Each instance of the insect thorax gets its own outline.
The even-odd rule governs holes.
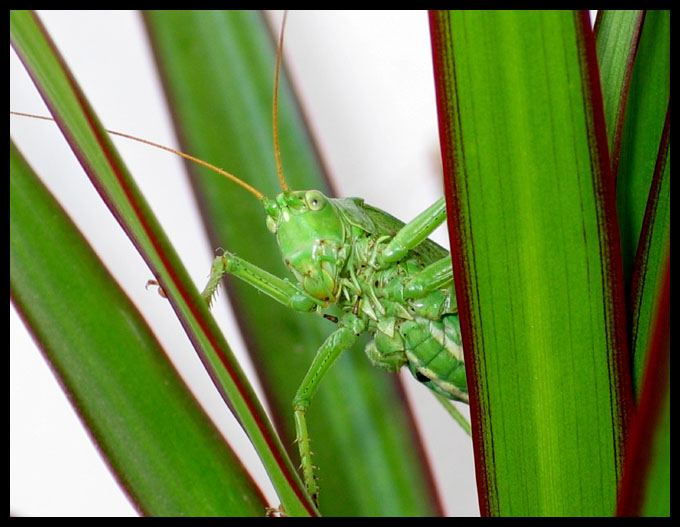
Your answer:
[[[417,299],[404,298],[404,287],[413,276],[425,267],[428,262],[423,262],[418,255],[411,253],[403,260],[383,268],[376,265],[376,255],[385,244],[385,240],[371,235],[357,236],[352,254],[340,279],[341,286],[338,304],[344,311],[353,313],[366,321],[367,329],[374,337],[366,346],[366,354],[374,365],[391,372],[396,372],[406,364],[414,376],[433,390],[453,399],[467,400],[467,390],[458,316],[452,286],[430,292]]]

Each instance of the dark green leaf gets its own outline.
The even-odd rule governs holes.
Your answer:
[[[669,105],[670,83],[670,12],[651,10],[646,13],[631,78],[625,118],[623,127],[617,181],[617,209],[619,217],[624,270],[627,292],[630,287],[639,240],[659,150],[660,142]]]
[[[670,516],[671,503],[670,488],[670,451],[671,447],[670,434],[671,430],[670,417],[670,258],[667,258],[664,265],[663,278],[656,296],[654,318],[646,356],[647,360],[638,408],[627,443],[627,452],[617,511],[620,516]]]
[[[601,78],[604,111],[608,134],[608,143],[612,160],[613,174],[617,172],[620,143],[630,79],[631,70],[633,66],[644,15],[644,11],[623,10],[599,10],[594,29],[598,54],[598,61]]]

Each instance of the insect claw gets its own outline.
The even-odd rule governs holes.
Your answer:
[[[265,510],[265,516],[268,517],[286,517],[287,515],[284,507],[281,503],[278,507],[266,507]]]
[[[144,288],[148,290],[149,286],[157,286],[157,291],[160,296],[167,299],[167,295],[164,290],[160,285],[159,282],[153,279],[149,279],[146,283]]]
[[[208,307],[211,308],[214,302],[218,295],[218,290],[215,290],[215,291],[207,300]]]

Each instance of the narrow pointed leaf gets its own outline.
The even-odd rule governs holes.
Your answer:
[[[596,37],[599,69],[600,69],[603,98],[603,104],[613,173],[616,175],[618,162],[621,136],[631,73],[644,16],[644,11],[626,10],[602,10],[598,12],[594,30]]]
[[[627,292],[633,279],[634,266],[641,232],[665,122],[670,96],[670,11],[650,10],[646,12],[635,61],[632,72],[622,135],[617,180],[617,208],[620,224],[622,253]]]
[[[158,279],[204,364],[208,369],[220,393],[228,402],[249,436],[269,472],[275,487],[289,512],[298,514],[313,513],[313,506],[301,489],[300,482],[289,459],[247,380],[241,371],[205,304],[201,299],[178,258],[112,145],[71,74],[49,40],[35,15],[25,12],[10,12],[10,36],[12,44],[24,63],[81,164],[104,200],[130,237]]]
[[[671,503],[670,486],[670,427],[670,256],[664,263],[663,278],[656,296],[654,318],[648,342],[647,362],[645,366],[640,399],[627,445],[626,463],[620,491],[617,514],[624,516],[670,516]]]
[[[629,318],[631,322],[630,336],[633,361],[633,385],[638,396],[649,344],[653,317],[656,306],[656,296],[662,280],[664,262],[669,251],[670,231],[670,38],[670,14],[666,11],[646,11],[639,48],[632,71],[629,107],[627,107],[617,191],[617,205],[620,222],[626,286],[630,288]]]
[[[633,383],[637,396],[644,373],[644,369],[651,340],[654,315],[657,308],[657,296],[662,284],[664,263],[670,254],[670,108],[669,108],[659,150],[659,155],[655,169],[640,238],[632,287],[631,304],[631,342],[633,362]]]
[[[593,37],[586,13],[493,11],[489,12],[434,12],[431,17],[444,166],[448,197],[453,260],[471,397],[472,420],[482,512],[493,515],[606,515],[614,512],[630,403],[624,305],[614,196]]]
[[[636,234],[629,228],[638,224],[641,207],[646,202],[644,219],[640,225],[630,294],[629,315],[633,387],[639,403],[627,443],[625,464],[617,510],[618,515],[668,515],[670,511],[670,433],[669,354],[667,304],[670,243],[670,105],[666,107],[665,121],[660,138],[658,131],[664,101],[668,101],[669,63],[666,59],[669,49],[667,13],[620,11],[601,11],[596,26],[606,116],[613,153],[613,168],[616,175],[626,99],[628,95],[631,73],[635,63],[631,107],[628,113],[626,151],[620,172],[626,176],[619,183],[619,214],[624,236],[624,257],[629,257]],[[656,161],[650,178],[650,168],[639,161],[652,155],[657,137],[659,141]],[[643,21],[647,30],[639,53],[635,53]],[[635,189],[635,195],[629,194],[633,185]],[[636,165],[633,172],[629,163]]]
[[[265,505],[262,496],[237,459],[187,389],[141,316],[52,197],[15,148],[10,143],[10,295],[82,420],[122,486],[139,511],[149,515],[261,515]],[[50,254],[49,265],[44,259]]]

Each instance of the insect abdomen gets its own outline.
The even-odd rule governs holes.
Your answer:
[[[451,399],[468,402],[467,386],[461,342],[459,321],[457,315],[445,315],[438,321],[417,317],[411,321],[406,321],[401,324],[400,332],[404,340],[406,357],[408,361],[408,366],[415,377],[433,390]]]

